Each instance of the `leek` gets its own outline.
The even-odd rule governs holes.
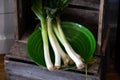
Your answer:
[[[60,18],[57,16],[60,16],[61,12],[67,7],[67,4],[69,0],[55,0],[49,1],[47,0],[47,3],[46,3],[42,0],[35,0],[35,1],[32,7],[33,12],[34,12],[40,21],[41,27],[41,31],[43,43],[44,55],[45,62],[48,69],[49,70],[51,70],[60,69],[61,65],[61,58],[64,64],[63,66],[68,66],[68,64],[70,64],[74,62],[76,65],[78,69],[82,69],[84,66],[83,60],[80,55],[79,55],[74,51],[72,47],[68,42],[65,37],[61,27]],[[55,59],[54,66],[52,61],[51,61],[49,49],[49,41],[54,53]],[[61,44],[57,41],[59,40],[65,49],[65,52],[60,45]],[[56,24],[54,23],[55,21],[56,23]]]

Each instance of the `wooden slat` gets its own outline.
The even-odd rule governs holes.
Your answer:
[[[101,48],[101,52],[104,57],[106,53],[106,49],[108,45],[108,40],[109,42],[108,38],[109,40],[110,31],[110,27],[106,26],[107,28],[104,40],[103,41]]]
[[[18,0],[14,0],[15,10],[15,17],[14,15],[15,19],[15,27],[16,25],[15,30],[15,39],[18,40],[19,38],[18,34],[19,36],[18,27],[18,13],[17,8],[18,10],[17,4]]]
[[[99,9],[99,2],[100,4],[99,0],[70,0],[70,4],[74,5],[83,6],[94,8]]]
[[[99,15],[98,28],[98,35],[97,48],[97,52],[98,50],[97,55],[102,55],[101,52],[102,39],[102,31],[103,23],[103,19],[104,11],[103,13],[104,9],[104,0],[100,0],[100,8]]]
[[[25,43],[16,41],[11,49],[9,54],[7,55],[10,56],[10,55],[14,57],[14,55],[17,59],[21,59],[22,58],[24,60],[30,60],[27,53],[26,48],[26,44]]]
[[[25,80],[85,80],[85,75],[80,73],[66,71],[62,70],[52,71],[48,71],[47,69],[34,65],[23,63],[12,61],[6,61],[7,79],[8,78],[11,80],[16,80],[20,79]],[[96,75],[88,75],[88,80],[100,80],[100,76]]]

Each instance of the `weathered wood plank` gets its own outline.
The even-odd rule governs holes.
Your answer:
[[[108,41],[110,35],[110,31],[111,31],[109,26],[107,26],[106,30],[103,31],[106,31],[102,33],[105,33],[104,38],[103,36],[101,49],[102,54],[100,55],[105,56],[106,54],[106,52],[108,48],[108,45],[109,41],[108,43],[109,39]]]
[[[85,75],[80,73],[66,71],[62,70],[52,71],[48,71],[47,69],[34,65],[23,63],[11,61],[6,61],[6,71],[8,80],[16,80],[20,79],[25,80],[85,80]],[[100,80],[100,76],[94,75],[88,75],[88,80]]]
[[[26,60],[30,60],[27,53],[26,48],[26,44],[25,43],[16,41],[12,47],[9,54],[6,56],[11,56],[9,55],[13,56],[17,57],[15,58]]]
[[[102,33],[103,25],[103,21],[104,9],[104,0],[100,0],[100,9],[99,14],[98,27],[98,39],[97,44],[98,48],[97,46],[98,51],[98,55],[102,55],[100,54],[101,52],[102,39]]]
[[[70,3],[70,4],[82,6],[91,7],[98,9],[99,9],[100,0],[71,0]]]

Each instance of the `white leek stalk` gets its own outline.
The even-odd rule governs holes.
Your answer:
[[[69,64],[73,64],[73,60],[62,50],[61,49],[61,53],[60,53],[64,63],[64,67],[68,65]],[[60,42],[62,43],[62,40],[60,39],[61,37],[60,36],[56,25],[54,25],[53,28],[56,35]]]
[[[56,39],[53,32],[52,27],[52,19],[49,17],[47,17],[47,26],[48,34],[51,46],[52,46],[55,56],[55,62],[54,66],[55,64],[55,69],[59,69],[61,65],[61,58],[60,54],[59,49],[60,48]]]
[[[47,33],[47,28],[46,30],[47,26],[45,20],[41,20],[41,24],[42,30],[41,29],[43,42],[44,56],[46,65],[48,70],[54,70],[54,69],[50,56],[49,51],[49,47]]]
[[[61,27],[60,21],[59,17],[56,17],[57,27],[59,32],[60,38],[59,38],[62,43],[62,44],[64,47],[66,51],[71,58],[75,63],[78,69],[82,69],[84,66],[84,64],[80,55],[77,54],[73,49],[66,39]]]

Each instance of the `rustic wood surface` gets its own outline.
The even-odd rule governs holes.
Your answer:
[[[17,79],[22,80],[20,79],[25,80],[85,80],[85,74],[84,74],[77,72],[71,71],[59,70],[53,71],[49,71],[46,69],[38,66],[25,63],[18,62],[14,61],[9,61],[11,60],[7,61],[6,62],[6,67],[7,73],[6,71],[7,75],[7,80],[19,80]],[[95,75],[88,75],[88,79],[91,80],[100,80],[99,77],[101,76]]]
[[[7,57],[6,58],[10,59],[9,58],[17,59],[25,61],[29,61],[32,62],[32,61],[29,57],[26,50],[26,43],[23,43],[23,39],[21,43],[21,40],[17,41],[16,42],[12,48],[9,54],[5,56]],[[92,73],[93,74],[97,74],[99,69],[99,67],[101,64],[100,65],[101,59],[102,58],[96,57],[97,61],[93,64],[89,66],[88,72]],[[83,72],[85,71],[83,70],[82,70]],[[25,37],[25,39],[26,39],[26,38]]]
[[[91,7],[98,9],[99,9],[100,0],[71,0],[70,3],[70,4],[82,6]]]
[[[101,51],[102,39],[102,35],[103,23],[104,10],[104,0],[100,0],[100,8],[99,6],[100,9],[99,14],[98,27],[98,39],[97,44],[98,48],[97,46],[98,51],[98,55],[102,55],[100,51]]]
[[[16,57],[17,59],[22,59],[22,60],[30,60],[26,50],[26,43],[23,42],[21,42],[21,40],[17,41],[14,43],[13,47],[11,48],[10,53],[7,56],[13,56],[14,58]],[[16,56],[14,57],[14,56]]]
[[[6,79],[5,76],[6,78],[5,74],[4,63],[4,56],[6,55],[0,54],[0,80],[5,80]]]

